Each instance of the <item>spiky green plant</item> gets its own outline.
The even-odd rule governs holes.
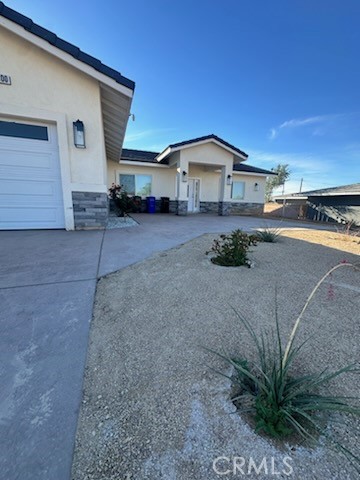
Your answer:
[[[360,459],[351,451],[339,443],[336,438],[331,438],[320,420],[319,414],[333,412],[347,413],[356,416],[360,415],[359,398],[328,395],[322,394],[321,389],[332,380],[343,375],[360,372],[356,363],[331,372],[327,368],[317,373],[307,373],[297,377],[293,372],[294,361],[299,357],[305,342],[295,347],[294,340],[303,314],[318,288],[331,273],[342,266],[348,266],[359,269],[357,265],[342,263],[331,269],[315,286],[295,323],[287,345],[283,348],[279,326],[277,311],[275,317],[275,330],[272,335],[262,333],[258,336],[249,321],[234,311],[252,340],[256,349],[257,355],[256,361],[251,362],[245,358],[234,358],[228,355],[214,352],[228,362],[234,368],[234,375],[229,378],[238,392],[232,399],[240,412],[251,413],[255,421],[256,431],[265,433],[276,438],[282,438],[296,433],[305,441],[316,441],[317,436],[322,435],[328,440],[330,446],[345,454],[349,461],[360,471]]]
[[[257,237],[259,242],[264,242],[273,243],[277,242],[281,232],[280,228],[278,228],[264,227],[264,228],[257,230],[256,230],[255,234]]]

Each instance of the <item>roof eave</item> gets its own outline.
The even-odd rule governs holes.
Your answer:
[[[56,45],[27,29],[22,25],[13,20],[8,19],[3,13],[0,13],[0,26],[13,33],[59,59],[108,86],[131,98],[133,97],[135,87],[135,83],[125,77],[122,77],[119,72],[118,76],[124,79],[125,84],[121,83],[113,78],[106,75],[92,66],[85,62],[80,60],[70,53],[70,50],[66,51],[56,46]],[[76,47],[61,39],[59,40],[69,45],[79,52],[80,50]],[[14,11],[18,15],[25,18],[29,22],[35,25],[31,20]],[[116,72],[102,64],[101,65],[111,71]],[[81,51],[84,56],[90,57],[90,56]],[[3,6],[7,9],[9,7]],[[55,34],[52,35],[57,38]]]
[[[248,156],[247,154],[243,154],[227,146],[220,142],[215,139],[205,139],[207,140],[202,140],[184,145],[174,146],[169,146],[155,158],[160,162],[175,152],[196,146],[208,143],[214,143],[218,146],[228,151],[240,159],[240,162],[247,160]]]

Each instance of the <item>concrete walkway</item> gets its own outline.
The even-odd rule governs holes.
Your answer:
[[[156,252],[174,247],[204,233],[217,233],[240,228],[249,230],[267,225],[278,226],[280,222],[249,217],[224,217],[201,215],[184,217],[138,214],[133,217],[141,224],[137,227],[100,231],[69,232],[61,231],[18,231],[0,232],[0,436],[1,440],[0,459],[1,478],[8,480],[68,480],[70,475],[76,427],[82,392],[82,383],[96,282],[99,277],[141,260]],[[303,226],[296,222],[283,222],[286,228]],[[315,224],[304,224],[309,228],[317,228]]]

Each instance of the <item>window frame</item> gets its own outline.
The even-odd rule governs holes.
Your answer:
[[[0,137],[15,138],[26,140],[30,140],[50,142],[48,126],[29,123],[20,122],[16,121],[11,121],[0,119]]]
[[[245,199],[246,183],[246,181],[242,180],[234,180],[232,181],[231,190],[231,200],[236,201],[240,201]],[[237,184],[235,183],[241,184],[239,183],[243,184],[243,194],[241,198],[234,198],[233,196],[233,192],[234,184]]]
[[[145,198],[152,195],[153,176],[150,174],[141,173],[125,172],[119,172],[119,183],[120,187],[122,185],[121,181],[121,177],[122,175],[125,176],[125,175],[130,176],[130,175],[135,177],[134,181],[135,185],[135,193],[133,194],[128,192],[127,191],[128,195],[135,196],[141,196],[141,198]],[[136,177],[139,176],[145,176],[150,178],[150,193],[147,195],[137,195],[136,190],[137,190]]]

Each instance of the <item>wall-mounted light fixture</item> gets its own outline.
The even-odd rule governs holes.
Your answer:
[[[76,148],[86,148],[85,142],[85,138],[84,123],[78,119],[76,122],[73,122],[74,144]]]
[[[227,175],[227,179],[226,181],[227,185],[231,185],[232,183],[232,177],[229,173],[229,175]]]
[[[256,183],[254,185],[254,191],[258,191],[259,189],[259,185],[260,184]]]
[[[182,172],[182,181],[185,182],[187,181],[187,175],[188,175],[186,171],[184,169]]]

